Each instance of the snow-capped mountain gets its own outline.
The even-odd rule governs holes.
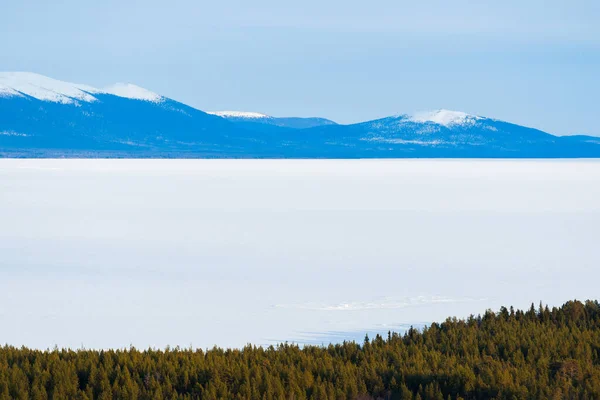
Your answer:
[[[61,156],[92,157],[277,157],[294,158],[473,157],[600,157],[600,138],[585,136],[558,137],[541,131],[485,117],[447,110],[398,115],[351,125],[340,125],[323,118],[280,118],[253,112],[225,111],[207,113],[132,84],[117,84],[101,89],[86,85],[64,82],[33,73],[11,72],[0,74],[0,156],[53,157]]]
[[[167,154],[191,152],[195,154],[209,155],[213,150],[220,147],[234,153],[235,147],[242,145],[246,139],[252,136],[251,132],[245,133],[231,123],[219,117],[207,114],[201,111],[132,84],[116,84],[104,89],[61,81],[30,73],[13,72],[0,74],[0,149],[4,153],[31,155],[61,155],[102,153],[108,155],[154,155],[159,152]],[[235,132],[237,138],[234,143],[228,138]]]
[[[401,114],[380,119],[346,126],[342,129],[331,127],[316,128],[314,134],[327,143],[342,144],[348,148],[360,149],[361,157],[367,157],[376,154],[383,156],[387,154],[406,157],[584,157],[598,157],[600,149],[600,138],[585,136],[575,137],[571,136],[563,137],[555,136],[542,131],[498,120],[456,111],[440,110],[411,114]]]
[[[417,113],[412,115],[399,115],[368,122],[357,124],[357,128],[363,129],[365,133],[363,139],[383,143],[409,143],[430,146],[478,146],[502,143],[504,145],[517,144],[521,145],[532,142],[554,141],[556,137],[541,131],[489,118],[466,114],[466,113],[441,109],[434,111]]]

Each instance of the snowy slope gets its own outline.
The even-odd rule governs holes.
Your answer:
[[[126,83],[117,83],[102,89],[97,93],[103,93],[110,94],[121,97],[125,98],[149,101],[154,102],[159,102],[163,100],[163,97],[155,93],[141,87],[132,84]]]
[[[163,97],[146,89],[130,84],[117,83],[101,90],[87,85],[70,83],[46,77],[38,74],[27,72],[0,72],[0,96],[6,97],[13,96],[28,96],[38,100],[66,104],[71,104],[79,102],[92,102],[97,100],[96,94],[109,94],[125,98],[157,102],[161,101]]]
[[[82,85],[78,85],[53,79],[37,74],[25,72],[2,72],[0,75],[0,92],[7,96],[29,96],[39,100],[67,104],[79,101],[91,102],[97,100],[87,92],[96,89]]]

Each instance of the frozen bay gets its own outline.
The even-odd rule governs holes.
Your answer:
[[[592,160],[66,160],[35,160],[1,159],[0,168],[0,343],[38,347],[138,347],[175,345],[201,347],[270,344],[280,341],[320,343],[364,336],[364,332],[387,331],[444,319],[448,315],[463,317],[502,305],[522,307],[541,301],[557,306],[569,299],[598,298],[600,218],[600,162]]]

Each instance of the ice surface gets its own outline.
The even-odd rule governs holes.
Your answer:
[[[559,161],[457,160],[20,160],[0,159],[0,323],[3,343],[44,348],[55,346],[90,347],[167,346],[242,346],[248,342],[267,344],[285,340],[316,343],[364,337],[364,333],[399,329],[456,315],[460,317],[505,305],[527,307],[542,300],[553,306],[570,299],[598,298],[600,217],[600,162],[583,160]]]

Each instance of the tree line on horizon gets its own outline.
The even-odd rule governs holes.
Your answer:
[[[9,346],[0,347],[0,400],[17,399],[275,399],[398,399],[421,400],[474,399],[600,399],[600,304],[596,301],[569,301],[559,308],[533,307],[525,311],[502,307],[498,312],[487,311],[483,314],[465,319],[449,318],[442,323],[434,323],[420,330],[411,328],[403,334],[389,332],[386,337],[365,338],[364,343],[346,342],[324,346],[301,346],[285,343],[265,348],[248,345],[241,349],[223,349],[215,347],[209,350],[176,348],[139,350],[134,348],[118,350],[73,350],[69,349],[39,350]]]

